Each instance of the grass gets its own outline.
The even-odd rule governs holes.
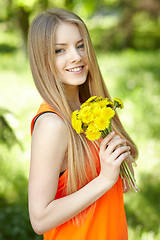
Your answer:
[[[120,112],[119,110],[120,117],[125,127],[139,148],[139,158],[137,162],[138,166],[135,170],[135,174],[137,179],[137,183],[141,190],[140,193],[130,194],[132,193],[125,194],[125,205],[129,231],[129,240],[156,240],[160,239],[160,231],[159,224],[160,208],[159,197],[160,193],[159,162],[159,148],[160,142],[159,138],[160,90],[160,69],[159,65],[160,61],[160,51],[144,52],[136,52],[130,49],[122,52],[97,53],[101,69],[105,80],[112,97],[117,97],[122,98],[125,108]],[[1,177],[0,184],[0,208],[4,210],[0,212],[0,218],[2,225],[0,236],[1,240],[8,239],[39,239],[42,237],[35,236],[31,228],[28,217],[27,206],[27,188],[29,167],[30,149],[30,122],[41,102],[41,99],[33,83],[27,60],[21,52],[15,52],[0,55],[1,60],[0,73],[1,80],[0,85],[1,93],[0,97],[1,107],[7,108],[12,113],[7,115],[8,120],[15,131],[18,138],[23,144],[23,150],[16,144],[12,149],[8,150],[5,146],[1,147],[0,152],[1,169],[0,170]]]

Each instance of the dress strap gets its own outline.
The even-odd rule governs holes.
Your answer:
[[[62,116],[57,112],[50,107],[47,103],[43,102],[40,106],[37,112],[37,113],[34,117],[31,122],[31,136],[32,134],[35,123],[39,116],[40,116],[45,113],[51,112],[56,114],[60,116],[62,119]]]

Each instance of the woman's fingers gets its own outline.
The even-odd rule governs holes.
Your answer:
[[[112,157],[115,159],[116,159],[122,154],[126,152],[128,152],[130,155],[129,149],[130,151],[130,147],[128,146],[122,146],[118,148],[112,153]]]
[[[115,135],[112,139],[108,144],[108,145],[113,142],[113,141],[121,138],[119,135]],[[126,141],[124,144],[121,145],[127,145]]]
[[[100,150],[100,154],[103,159],[114,160],[112,161],[118,160],[117,164],[125,159],[129,157],[130,153],[129,151],[131,147],[126,145],[126,140],[119,137],[121,136],[117,135],[113,132],[109,134],[104,138],[101,143]]]
[[[124,139],[119,138],[121,139],[119,139],[118,137],[118,139],[110,143],[107,148],[108,154],[112,154],[112,152],[116,150],[118,146],[122,145],[126,143],[126,140]]]
[[[130,152],[126,152],[122,154],[116,159],[116,163],[119,167],[120,166],[122,162],[126,160],[130,154]]]
[[[104,152],[106,149],[109,143],[113,138],[115,136],[115,132],[112,132],[108,134],[102,141],[100,147],[100,153]]]
[[[108,144],[108,145],[114,141],[115,140],[120,139],[120,136],[118,135],[114,135],[114,136]]]

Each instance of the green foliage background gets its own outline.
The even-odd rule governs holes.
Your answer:
[[[0,37],[0,130],[0,240],[16,239],[21,240],[33,239],[37,240],[43,238],[34,234],[29,221],[27,202],[27,195],[30,153],[30,122],[41,102],[41,99],[34,86],[28,63],[26,47],[27,42],[28,26],[33,17],[41,11],[47,8],[54,7],[64,7],[73,11],[81,16],[88,26],[102,72],[108,88],[112,97],[118,97],[123,100],[125,108],[119,114],[122,121],[127,130],[139,148],[139,156],[135,170],[137,183],[141,191],[134,194],[128,193],[124,195],[126,212],[129,231],[129,240],[156,240],[160,239],[160,229],[159,225],[160,207],[159,197],[160,195],[160,168],[159,164],[160,126],[159,116],[160,112],[160,33],[159,29],[160,25],[159,11],[160,7],[158,0],[143,1],[117,0],[88,0],[84,1],[72,0],[51,1],[37,0],[8,0],[0,2],[0,27],[2,31]]]

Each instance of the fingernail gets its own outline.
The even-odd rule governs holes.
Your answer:
[[[115,133],[116,132],[112,131],[111,134],[114,135]]]

